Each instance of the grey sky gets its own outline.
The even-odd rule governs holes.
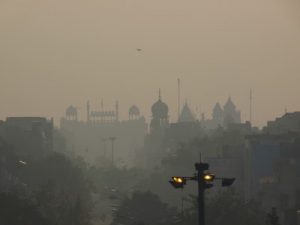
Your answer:
[[[171,120],[177,119],[177,77],[182,79],[182,100],[187,99],[193,109],[197,106],[210,117],[212,107],[218,100],[222,105],[230,94],[241,112],[243,119],[249,119],[249,88],[253,87],[255,106],[255,125],[264,125],[266,120],[271,120],[283,113],[286,106],[289,111],[300,110],[300,16],[299,1],[291,0],[113,0],[0,0],[0,106],[0,119],[10,116],[37,115],[59,118],[70,103],[82,107],[80,111],[85,118],[85,103],[88,98],[94,106],[100,107],[101,97],[107,107],[112,107],[117,98],[120,102],[122,118],[127,118],[126,113],[131,104],[137,104],[145,116],[149,119],[151,104],[157,99],[158,87],[162,89],[163,100],[169,105]],[[135,51],[139,47],[143,51]]]

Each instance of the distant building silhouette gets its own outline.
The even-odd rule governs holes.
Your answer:
[[[99,110],[95,110],[91,111],[90,104],[88,100],[87,105],[87,122],[97,123],[98,122],[109,122],[118,121],[119,119],[119,104],[117,101],[115,104],[115,110],[102,110],[104,109]],[[67,115],[66,114],[66,119],[68,119]]]
[[[267,133],[276,134],[284,133],[289,132],[300,132],[300,112],[294,112],[290,113],[285,113],[282,117],[274,119],[276,120],[274,121],[268,121],[267,126],[263,128],[263,131]]]
[[[222,125],[223,124],[224,116],[224,112],[219,103],[216,103],[215,108],[214,106],[212,117],[213,121],[215,121],[218,125]]]
[[[196,120],[195,116],[194,115],[189,107],[187,102],[186,102],[183,107],[180,115],[178,120],[179,124],[181,122],[195,122]]]
[[[77,108],[72,105],[70,105],[66,110],[66,119],[71,120],[76,120],[77,122],[78,116]]]
[[[140,118],[140,112],[139,108],[135,105],[132,105],[129,110],[129,120],[136,120]]]
[[[206,119],[203,115],[201,121],[203,127],[207,129],[215,129],[219,127],[220,126],[224,128],[228,128],[231,124],[240,124],[241,122],[241,115],[240,111],[237,110],[235,105],[231,99],[231,97],[229,97],[223,108],[221,107],[220,103],[216,103],[216,104],[213,109],[212,114],[212,119]]]
[[[48,120],[42,117],[9,117],[4,121],[0,122],[0,136],[3,140],[12,145],[17,155],[22,158],[38,158],[42,157],[53,150],[53,120]]]
[[[284,224],[297,224],[297,212],[300,203],[299,194],[300,187],[299,174],[300,156],[299,152],[300,142],[300,112],[285,113],[283,116],[267,123],[260,133],[246,136],[246,148],[244,154],[244,165],[245,189],[244,191],[246,200],[257,198],[262,202],[265,209],[269,209],[275,207],[279,209],[279,215]]]
[[[109,153],[111,150],[108,139],[112,137],[116,137],[115,146],[116,164],[132,166],[137,149],[138,150],[144,147],[144,140],[147,130],[147,125],[144,118],[140,113],[140,111],[136,105],[131,106],[128,112],[129,116],[129,120],[119,121],[119,104],[117,101],[114,106],[115,110],[109,110],[105,109],[101,101],[101,110],[94,110],[89,101],[86,103],[86,121],[79,121],[76,108],[72,105],[67,108],[65,117],[62,118],[60,122],[60,129],[66,138],[66,147],[68,151],[81,155],[94,163],[96,159],[98,159],[103,162],[108,162],[110,158]]]
[[[241,123],[241,116],[240,111],[237,111],[236,108],[235,104],[232,102],[231,97],[229,97],[225,105],[224,104],[223,124],[226,128],[229,124],[234,123]]]
[[[150,125],[150,131],[151,133],[160,132],[167,127],[169,122],[168,119],[168,109],[169,111],[167,104],[164,103],[161,99],[161,92],[159,88],[159,96],[158,101],[153,104],[151,109],[152,113],[152,119]]]

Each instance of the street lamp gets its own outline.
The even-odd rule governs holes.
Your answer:
[[[116,137],[109,137],[109,139],[111,142],[111,146],[112,150],[111,155],[112,153],[112,166],[114,166],[114,142],[116,139]]]
[[[212,182],[215,178],[215,175],[211,174],[204,174],[204,175],[203,179],[208,182]]]
[[[223,187],[227,186],[231,186],[235,180],[235,178],[221,178],[215,177],[215,175],[211,173],[205,171],[209,169],[209,164],[207,163],[203,163],[199,162],[201,163],[195,163],[195,168],[197,172],[198,173],[193,176],[188,177],[178,176],[173,176],[169,182],[173,187],[177,189],[179,188],[183,189],[186,184],[187,180],[192,180],[197,181],[198,185],[198,221],[199,225],[205,225],[205,216],[204,199],[205,201],[204,194],[206,189],[213,187],[213,186],[212,182],[216,179],[221,179],[222,181],[222,185]]]
[[[106,160],[106,143],[108,140],[108,138],[102,138],[103,145],[104,153],[104,157]]]

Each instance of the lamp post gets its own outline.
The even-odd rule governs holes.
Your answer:
[[[215,175],[211,173],[205,171],[209,169],[209,164],[207,163],[203,163],[199,162],[201,163],[195,163],[195,168],[197,172],[198,173],[193,176],[187,177],[179,176],[175,176],[168,182],[175,188],[183,188],[186,184],[187,180],[192,180],[197,181],[198,185],[198,224],[201,225],[205,225],[205,190],[209,188],[214,187],[213,186],[212,182],[216,179],[218,179],[222,180],[222,186],[231,186],[235,180],[235,178],[221,178],[215,177]]]
[[[112,153],[111,151],[112,156],[111,154],[112,160],[112,166],[114,166],[114,142],[116,139],[116,137],[110,137],[109,139],[111,142],[111,147]]]
[[[104,157],[106,160],[106,142],[109,140],[106,138],[102,138],[103,145],[104,151]]]

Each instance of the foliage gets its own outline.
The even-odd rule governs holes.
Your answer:
[[[89,224],[91,207],[90,191],[87,180],[84,175],[81,169],[73,165],[73,163],[64,156],[57,153],[55,153],[43,159],[29,164],[23,172],[22,175],[23,182],[27,184],[33,192],[38,203],[39,209],[48,220],[53,224],[72,224],[85,225]],[[76,221],[73,220],[77,217]]]
[[[149,225],[161,225],[172,224],[176,218],[178,212],[174,208],[170,208],[167,204],[161,202],[158,196],[150,192],[134,192],[131,198],[125,198],[117,208],[114,215],[114,219],[111,225],[123,224],[124,225],[142,224]]]
[[[22,199],[20,198],[16,195],[12,193],[6,193],[2,192],[1,194],[0,192],[0,224],[3,225],[21,225],[19,224],[26,225],[41,225],[39,224],[47,225],[47,223],[46,219],[42,217],[41,213],[38,211],[38,207],[27,199]]]
[[[34,160],[28,158],[25,163],[20,163],[19,159],[7,145],[2,145],[0,149],[1,167],[1,176],[2,184],[0,190],[1,195],[6,203],[10,198],[9,207],[5,208],[7,224],[11,225],[18,221],[18,224],[26,224],[30,219],[41,218],[45,221],[38,224],[57,225],[86,225],[90,224],[90,213],[92,209],[90,183],[85,176],[84,171],[63,155],[58,153],[52,153],[45,157]],[[10,191],[11,195],[5,196],[3,191]],[[21,216],[17,218],[8,215],[17,214]],[[32,221],[27,223],[31,225],[36,224]],[[24,211],[24,216],[17,210]]]
[[[246,202],[243,200],[242,196],[233,189],[229,189],[209,198],[206,202],[206,220],[207,224],[214,225],[241,225],[239,224],[248,225],[260,225],[264,224],[265,220],[265,214],[261,208],[259,203],[254,201]],[[194,206],[186,211],[185,214],[184,224],[197,224],[198,217],[197,216],[197,198],[192,196],[191,198],[194,202]]]
[[[233,189],[229,189],[219,194],[213,198],[208,202],[207,209],[207,220],[209,224],[213,225],[217,225],[222,223],[224,225],[240,225],[238,224],[250,225],[257,224],[255,225],[264,224],[265,218],[265,214],[261,208],[260,204],[253,200],[254,201],[245,202],[243,198],[240,193],[238,193]]]

